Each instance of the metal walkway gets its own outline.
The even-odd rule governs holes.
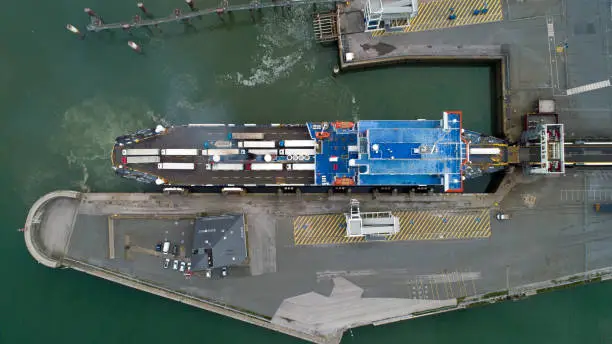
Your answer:
[[[103,23],[98,16],[91,16],[91,22],[87,27],[87,31],[98,32],[108,30],[122,29],[127,30],[137,28],[155,26],[162,24],[177,22],[185,22],[191,19],[213,14],[221,15],[226,12],[228,13],[236,11],[255,10],[279,7],[285,8],[302,5],[329,4],[340,2],[339,0],[292,0],[290,1],[278,1],[266,2],[252,1],[251,3],[238,5],[229,5],[227,1],[223,2],[222,6],[214,8],[188,10],[190,11],[186,12],[176,9],[173,14],[166,17],[156,18],[143,18],[138,15],[133,18],[129,21],[113,23]]]
[[[612,165],[612,142],[604,142],[600,143],[596,142],[589,142],[587,143],[566,143],[564,146],[566,165],[589,166],[608,166]],[[535,163],[539,161],[540,157],[540,145],[528,147],[528,159],[530,163]]]

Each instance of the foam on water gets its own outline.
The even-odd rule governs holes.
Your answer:
[[[171,124],[204,123],[226,122],[231,121],[228,113],[222,104],[215,103],[214,97],[211,97],[200,89],[197,78],[190,74],[178,74],[170,73],[170,91],[166,98],[166,109],[165,116]],[[169,123],[161,123],[165,126]]]
[[[102,96],[96,96],[73,106],[64,113],[60,131],[54,134],[52,138],[52,147],[59,154],[65,157],[68,166],[72,169],[80,171],[80,177],[70,182],[83,191],[89,191],[93,189],[106,188],[116,182],[117,178],[112,171],[109,160],[110,154],[116,137],[140,129],[154,126],[160,123],[164,126],[166,121],[160,116],[153,113],[146,104],[135,98],[109,98]]]
[[[225,75],[224,79],[229,80],[237,85],[251,87],[273,83],[280,79],[289,75],[296,65],[300,63],[306,51],[312,48],[312,35],[307,15],[308,11],[303,8],[296,8],[289,17],[275,17],[265,20],[263,24],[257,27],[259,31],[257,40],[260,50],[253,58],[255,64],[247,75],[239,72]],[[311,61],[308,66],[314,66]]]

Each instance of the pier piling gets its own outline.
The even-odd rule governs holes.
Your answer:
[[[94,11],[92,9],[88,8],[84,8],[84,12],[90,16],[91,17],[98,17]]]
[[[194,0],[185,0],[186,4],[188,5],[191,10],[192,11],[196,11]]]
[[[148,14],[148,12],[146,8],[142,2],[138,2],[137,5],[138,7],[144,14]]]

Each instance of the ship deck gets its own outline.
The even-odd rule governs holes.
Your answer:
[[[194,162],[195,170],[159,170],[156,163],[136,164],[130,164],[129,168],[138,171],[157,176],[166,180],[168,185],[228,185],[235,184],[239,185],[292,184],[314,184],[314,171],[217,171],[207,170],[205,165],[209,163],[209,156],[161,156],[161,162]],[[266,140],[295,140],[310,139],[306,126],[284,126],[280,127],[266,126],[239,126],[225,125],[216,127],[191,125],[192,126],[181,126],[169,128],[165,134],[154,136],[128,146],[114,146],[113,163],[116,166],[121,164],[121,150],[127,148],[150,149],[184,149],[195,148],[202,149],[205,141],[227,140],[229,135],[234,132],[264,133]]]

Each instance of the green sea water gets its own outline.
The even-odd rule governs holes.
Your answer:
[[[195,30],[178,25],[163,26],[164,33],[135,32],[133,37],[121,32],[89,34],[82,42],[63,28],[68,22],[85,31],[86,18],[82,7],[91,7],[109,21],[128,19],[137,12],[136,3],[116,0],[79,2],[72,0],[38,2],[3,2],[1,27],[4,34],[0,54],[1,155],[4,167],[0,170],[2,229],[0,233],[0,343],[167,343],[171,342],[258,343],[293,343],[297,340],[69,270],[53,270],[40,266],[28,255],[20,229],[31,204],[45,193],[59,188],[98,192],[144,192],[143,186],[115,176],[110,167],[109,153],[115,137],[132,130],[162,124],[218,122],[238,123],[301,122],[309,120],[438,118],[443,110],[462,109],[466,128],[487,133],[491,131],[491,97],[489,86],[492,71],[487,67],[431,66],[402,66],[344,74],[334,79],[330,73],[337,60],[337,50],[313,43],[309,8],[295,9],[289,17],[268,9],[254,25],[246,13],[238,13],[222,22],[214,16],[194,21]],[[519,302],[445,314],[387,326],[356,329],[345,335],[345,343],[611,343],[612,337],[611,284],[601,284],[546,295]],[[148,9],[158,15],[170,13],[176,7],[185,7],[181,0],[145,2]],[[137,55],[126,46],[130,39],[142,44],[145,54]],[[217,6],[215,1],[196,1],[199,7]]]

